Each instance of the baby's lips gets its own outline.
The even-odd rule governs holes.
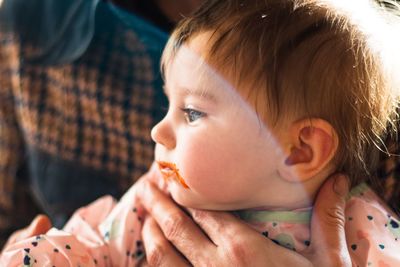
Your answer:
[[[160,162],[162,161],[158,162],[157,161],[159,169],[161,173],[165,180],[167,180],[171,178],[175,173],[176,172],[174,168],[173,167],[172,163],[164,162]]]
[[[176,180],[185,188],[189,189],[189,187],[186,183],[181,175],[180,176],[179,170],[174,163],[162,161],[157,161],[158,166],[162,174],[165,181],[173,177]]]

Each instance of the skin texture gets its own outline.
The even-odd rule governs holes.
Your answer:
[[[325,266],[351,266],[344,233],[344,213],[345,197],[348,192],[348,179],[342,175],[334,175],[325,182],[318,193],[313,211],[311,229],[311,245],[302,255],[281,247],[261,235],[227,212],[197,210],[193,209],[182,210],[161,190],[152,182],[141,183],[139,198],[149,213],[145,221],[142,233],[147,259],[147,264],[151,266],[186,266],[190,264],[196,266]],[[151,180],[157,180],[158,172],[154,170],[149,172],[147,178]]]
[[[165,92],[169,100],[168,114],[152,129],[152,137],[156,144],[155,156],[157,162],[176,167],[179,172],[171,172],[171,168],[160,168],[167,181],[172,198],[180,205],[191,208],[214,210],[232,210],[258,208],[273,210],[283,209],[287,210],[308,207],[312,204],[316,192],[331,170],[331,160],[336,150],[337,142],[333,142],[334,138],[330,124],[320,119],[306,118],[294,118],[288,121],[280,120],[280,124],[272,127],[262,120],[256,111],[240,93],[248,90],[242,86],[235,87],[230,76],[208,64],[204,59],[208,48],[210,33],[206,32],[198,35],[186,45],[182,46],[173,58],[165,67]],[[253,90],[266,90],[263,88],[253,88]],[[176,179],[170,179],[173,173]],[[185,185],[175,181],[184,181]]]
[[[152,169],[139,180],[134,186],[140,187],[138,197],[148,212],[143,228],[142,234],[147,260],[142,263],[143,266],[186,266],[190,265],[201,266],[251,266],[308,266],[325,266],[329,267],[344,266],[352,266],[345,241],[344,224],[344,211],[345,197],[348,192],[348,179],[342,175],[334,175],[325,182],[318,193],[313,211],[311,229],[311,245],[302,255],[278,246],[226,212],[207,211],[191,209],[183,211],[165,192],[165,187],[162,187],[162,178],[154,164]],[[9,239],[8,246],[23,238],[45,233],[51,226],[50,222],[46,216],[39,215],[30,226],[15,233]]]
[[[337,194],[333,197],[328,194],[329,204],[338,205],[331,207],[324,201],[316,206],[317,213],[312,223],[316,230],[317,241],[312,238],[310,248],[305,253],[306,257],[278,246],[244,224],[231,214],[217,210],[232,210],[249,208],[290,209],[311,205],[314,195],[327,176],[326,170],[333,168],[329,163],[336,151],[337,141],[334,135],[329,135],[332,129],[325,121],[314,119],[310,128],[309,120],[284,123],[284,128],[271,128],[262,122],[257,114],[241,95],[241,89],[232,87],[229,76],[223,76],[202,60],[207,52],[207,33],[195,37],[186,47],[181,47],[165,69],[165,92],[169,100],[169,110],[164,119],[152,129],[152,137],[156,144],[156,161],[164,163],[159,166],[173,201],[151,184],[145,182],[139,192],[144,206],[151,215],[145,221],[142,231],[148,263],[153,266],[185,265],[189,263],[196,266],[255,266],[266,266],[310,266],[314,263],[329,266],[346,265],[349,259],[343,231],[344,227],[343,211],[344,203],[343,194]],[[334,227],[328,232],[337,235],[333,242],[325,233],[326,227]],[[330,217],[326,225],[321,224],[320,215]],[[341,193],[348,191],[346,184],[341,186]],[[308,181],[317,181],[313,187],[307,186]],[[188,188],[178,181],[181,175]],[[185,207],[185,212],[177,207],[175,202]],[[170,180],[171,175],[176,175],[179,169],[179,177]],[[324,254],[331,250],[330,257]]]
[[[180,204],[187,207],[217,210],[227,210],[257,207],[264,203],[272,203],[271,198],[278,194],[270,188],[276,188],[280,182],[277,172],[278,160],[285,161],[272,135],[260,122],[257,115],[245,102],[227,82],[205,64],[201,64],[201,58],[190,49],[181,48],[176,57],[166,70],[165,92],[169,99],[169,109],[165,118],[152,129],[152,137],[156,142],[156,161],[175,163],[180,174],[191,190],[187,190],[178,183],[172,182],[168,184],[172,197]]]

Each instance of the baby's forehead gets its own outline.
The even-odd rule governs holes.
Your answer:
[[[189,68],[193,78],[189,82],[195,83],[203,85],[203,90],[213,90],[217,88],[222,88],[238,95],[245,101],[250,104],[253,109],[261,112],[265,111],[266,103],[265,97],[258,95],[265,90],[265,85],[257,74],[237,75],[243,68],[248,69],[255,66],[243,66],[239,61],[234,64],[226,64],[218,55],[223,55],[225,51],[220,50],[211,52],[218,34],[212,31],[201,31],[198,33],[194,34],[179,45],[173,53],[170,49],[168,56],[169,60],[163,62],[166,79],[172,67],[174,69],[174,76],[181,75],[178,70],[184,68],[185,74]],[[187,77],[180,77],[181,81],[187,79]]]
[[[212,64],[208,63],[206,59],[201,55],[201,51],[193,49],[191,46],[182,45],[177,52],[175,56],[168,64],[165,69],[165,74],[166,86],[176,86],[187,91],[193,90],[195,93],[202,92],[206,94],[214,95],[217,97],[228,93],[232,93],[236,94],[237,88],[232,83],[231,79]]]
[[[183,71],[191,74],[192,78],[197,78],[191,82],[201,81],[203,83],[211,83],[217,86],[233,87],[232,79],[229,74],[230,70],[227,68],[222,68],[213,58],[209,56],[210,41],[208,33],[203,34],[199,34],[191,38],[181,45],[169,59],[167,62],[163,62],[164,64],[165,75],[167,79],[169,72],[173,71],[175,75],[180,75],[179,71]]]

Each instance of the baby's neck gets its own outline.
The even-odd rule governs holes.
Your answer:
[[[325,173],[321,173],[313,178],[303,182],[288,182],[284,183],[280,189],[277,189],[277,191],[282,193],[277,196],[278,198],[275,203],[267,202],[263,205],[256,207],[252,207],[251,210],[259,210],[282,211],[289,211],[301,209],[308,208],[312,207],[319,190],[323,184],[328,178],[332,174],[330,171]]]

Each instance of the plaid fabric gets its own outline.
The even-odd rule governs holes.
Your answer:
[[[400,148],[398,138],[397,136],[395,139],[388,138],[386,142],[387,144],[387,148],[389,153],[381,153],[381,159],[380,166],[378,170],[377,175],[379,178],[378,182],[381,188],[381,194],[383,198],[396,213],[400,216]]]
[[[18,36],[4,33],[0,35],[0,239],[4,242],[11,232],[28,224],[39,211],[49,213],[56,225],[61,226],[75,209],[90,202],[100,196],[108,193],[118,197],[143,173],[148,169],[153,159],[153,143],[150,136],[150,129],[162,116],[162,108],[166,103],[161,87],[161,80],[159,70],[159,58],[167,37],[136,18],[117,9],[109,4],[99,3],[96,13],[96,29],[90,45],[80,58],[69,64],[46,66],[36,65],[24,59],[26,47],[18,41]]]

